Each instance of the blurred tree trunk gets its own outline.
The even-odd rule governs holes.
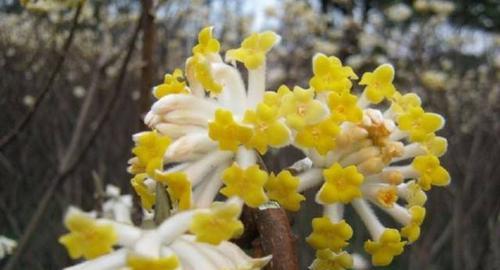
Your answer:
[[[153,58],[156,38],[155,19],[154,5],[153,0],[141,0],[143,16],[142,15],[143,23],[142,25],[143,29],[142,56],[141,78],[140,87],[139,110],[142,119],[142,114],[148,110],[150,106],[150,91],[153,84],[155,65]]]

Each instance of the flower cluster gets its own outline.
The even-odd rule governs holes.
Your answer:
[[[282,86],[275,91],[266,91],[266,55],[281,38],[273,32],[254,33],[244,40],[239,48],[226,51],[225,60],[219,55],[220,45],[213,35],[211,26],[200,32],[193,54],[186,62],[185,73],[178,69],[172,74],[167,74],[163,83],[154,88],[153,93],[157,100],[145,117],[145,123],[153,130],[134,135],[135,147],[128,171],[134,175],[131,182],[146,212],[154,211],[160,191],[169,195],[173,214],[155,229],[143,230],[128,224],[69,213],[65,222],[71,233],[59,240],[69,248],[71,257],[84,257],[90,260],[80,264],[98,267],[103,259],[114,265],[105,269],[119,269],[124,266],[134,269],[241,269],[231,256],[242,253],[226,241],[241,235],[244,228],[238,218],[243,205],[258,207],[272,200],[291,211],[299,211],[305,190],[320,187],[314,200],[324,208],[323,216],[312,219],[313,230],[306,240],[317,251],[317,257],[310,268],[318,270],[351,268],[353,263],[352,256],[346,251],[353,231],[343,214],[345,206],[351,205],[364,223],[371,236],[365,243],[365,250],[372,255],[372,265],[388,265],[410,243],[418,239],[425,212],[426,191],[433,186],[446,186],[450,181],[449,173],[440,165],[438,157],[446,152],[447,140],[434,134],[444,125],[443,117],[423,110],[418,96],[414,94],[401,94],[394,85],[394,68],[386,63],[361,76],[359,84],[364,89],[360,95],[355,95],[353,81],[359,79],[355,72],[336,57],[317,53],[312,60],[313,75],[307,88]],[[290,145],[302,150],[306,157],[292,166],[299,169],[268,173],[259,161],[259,155]],[[381,209],[401,225],[397,228],[383,226],[371,205]],[[270,258],[250,259],[246,257],[240,261],[251,269],[260,269]],[[213,250],[231,246],[235,254],[217,259],[213,257]],[[237,61],[248,69],[248,77],[246,86],[237,67]],[[219,193],[227,199],[223,202],[214,202]],[[225,262],[232,267],[222,267]]]

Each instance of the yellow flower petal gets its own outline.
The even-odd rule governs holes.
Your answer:
[[[397,92],[393,84],[394,74],[394,69],[392,65],[387,64],[383,64],[378,67],[372,72],[368,72],[363,74],[362,78],[359,84],[362,85],[366,85],[365,90],[365,94],[368,100],[372,103],[377,104],[381,102],[385,98],[390,98]]]
[[[99,224],[91,217],[77,210],[67,215],[64,222],[66,227],[71,232],[59,238],[59,243],[63,244],[67,249],[71,258],[76,259],[82,257],[86,259],[92,259],[111,252],[118,239],[115,231],[112,225]]]
[[[217,245],[221,242],[240,236],[244,231],[243,223],[238,219],[241,213],[241,209],[238,205],[229,203],[214,203],[209,212],[201,212],[195,215],[191,224],[190,229],[191,232],[196,235],[196,241]]]
[[[322,217],[320,218],[314,218],[312,222],[313,232],[306,239],[309,245],[318,250],[325,249],[329,249],[335,252],[338,252],[346,246],[348,245],[348,240],[353,236],[353,231],[349,224],[343,220],[337,223],[333,223],[328,217]]]
[[[268,179],[268,174],[264,171],[259,169],[258,165],[253,165],[243,170],[237,163],[233,163],[233,165],[225,170],[222,177],[225,187],[219,192],[228,197],[237,196],[244,200],[247,205],[251,207],[257,207],[269,200],[265,193],[263,188]]]
[[[212,74],[209,62],[206,59],[202,54],[197,53],[186,61],[186,72],[188,75],[191,74],[189,78],[193,77],[196,80],[202,85],[204,89],[212,95],[216,95],[220,93],[223,89],[222,85],[216,82]]]
[[[317,124],[308,126],[298,131],[295,141],[299,146],[307,148],[314,148],[319,154],[324,155],[335,148],[336,144],[336,137],[340,132],[340,128],[335,120],[328,118]]]
[[[316,54],[313,59],[313,71],[314,75],[309,82],[311,86],[316,92],[333,91],[340,93],[349,92],[352,87],[352,83],[350,79],[357,79],[356,75],[350,67],[343,66],[341,62],[337,57],[333,56],[328,57],[323,54]]]
[[[243,63],[247,69],[256,69],[263,65],[266,59],[265,55],[280,39],[278,35],[271,31],[268,31],[260,33],[255,33],[246,38],[242,43],[240,48],[236,49],[228,50],[225,57],[229,60],[235,60]]]
[[[365,250],[372,255],[372,264],[375,266],[384,266],[390,264],[395,256],[399,255],[403,252],[406,241],[401,241],[401,236],[398,230],[394,229],[386,229],[382,234],[377,241],[367,240],[364,245]]]
[[[213,140],[218,142],[220,150],[225,150],[236,151],[239,145],[248,143],[252,136],[252,129],[248,127],[237,124],[233,119],[232,113],[227,110],[218,108],[215,113],[215,119],[209,123],[208,129],[209,133],[209,137]]]
[[[178,201],[178,205],[180,210],[186,210],[191,208],[192,194],[191,182],[189,180],[185,172],[166,172],[162,173],[157,171],[156,175],[155,180],[164,184],[165,184],[170,195],[174,200]]]
[[[340,270],[351,269],[353,266],[353,258],[348,253],[344,251],[337,253],[335,253],[327,249],[322,250],[318,250],[316,253],[316,258],[313,262],[309,269],[314,270]]]
[[[420,174],[417,180],[422,189],[428,191],[431,187],[431,185],[442,186],[447,186],[450,182],[450,176],[448,172],[441,166],[438,158],[432,155],[427,155],[423,156],[418,156],[414,159],[412,163],[412,167]]]
[[[297,192],[297,189],[299,185],[299,179],[291,174],[288,170],[282,170],[277,176],[272,172],[265,186],[265,188],[270,199],[276,201],[284,208],[291,211],[298,211],[300,208],[300,202],[306,199],[304,196]]]
[[[354,199],[361,196],[361,192],[360,187],[363,182],[364,178],[362,174],[358,172],[357,168],[353,164],[343,169],[338,163],[334,163],[330,168],[323,170],[323,174],[325,181],[318,193],[318,197],[321,202],[327,204],[339,202],[344,203],[348,203]]]
[[[361,108],[357,104],[357,96],[347,93],[343,93],[331,92],[328,97],[328,105],[332,114],[333,119],[339,122],[347,121],[355,123],[359,123],[361,121],[363,114]]]
[[[411,220],[410,223],[405,226],[401,229],[401,234],[402,236],[407,238],[410,244],[411,243],[412,243],[418,239],[420,235],[420,225],[422,224],[425,217],[426,212],[425,208],[424,208],[420,206],[412,206],[409,210],[411,216]]]
[[[147,210],[151,210],[156,201],[156,194],[148,189],[148,187],[144,184],[144,180],[147,178],[147,174],[143,173],[142,173],[134,176],[135,177],[131,180],[131,184],[137,194],[139,195],[141,202],[142,207]]]
[[[182,70],[176,68],[172,74],[166,74],[164,78],[164,83],[155,87],[153,93],[156,98],[159,99],[167,95],[174,94],[187,94],[190,92],[188,87],[186,85],[182,71]]]
[[[211,27],[206,27],[201,30],[198,35],[198,43],[192,50],[193,54],[201,54],[206,55],[212,53],[218,53],[220,48],[220,45],[217,39],[213,38],[213,27],[209,26]]]
[[[440,129],[444,124],[444,119],[440,115],[432,113],[428,113],[424,111],[421,107],[411,107],[407,112],[400,115],[397,119],[398,127],[403,131],[407,132],[410,136],[410,141],[421,142],[430,139],[434,137],[434,132]]]
[[[164,154],[171,142],[171,139],[167,136],[162,135],[155,131],[150,131],[141,133],[136,140],[136,146],[132,149],[132,153],[136,155],[139,161],[138,167],[144,167],[149,176],[154,177],[155,170],[162,169],[163,163],[163,158]]]
[[[261,155],[267,153],[268,146],[279,147],[288,143],[290,138],[290,133],[287,127],[279,121],[279,117],[278,110],[263,103],[259,103],[256,111],[246,110],[243,121],[253,126],[253,135],[246,145],[248,147],[257,149]]]
[[[287,94],[283,97],[280,110],[280,115],[284,116],[288,125],[293,128],[299,130],[308,125],[317,124],[327,116],[327,109],[318,101],[314,99],[314,92],[310,89],[306,90],[296,86],[292,92]]]

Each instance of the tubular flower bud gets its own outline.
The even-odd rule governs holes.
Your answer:
[[[396,89],[393,84],[394,76],[394,69],[392,65],[387,64],[383,64],[375,69],[373,72],[368,72],[364,73],[359,84],[362,85],[366,85],[364,94],[365,94],[367,99],[372,103],[377,104],[381,102],[385,98],[391,98],[396,91]]]
[[[332,56],[328,57],[324,54],[318,53],[313,58],[313,71],[314,75],[309,82],[311,86],[316,92],[333,91],[339,93],[349,93],[353,85],[350,79],[356,79],[358,78],[351,67],[343,66],[339,58]]]
[[[259,33],[255,33],[251,35],[242,42],[240,48],[227,51],[226,56],[226,60],[235,60],[243,63],[247,69],[257,69],[265,63],[266,58],[266,54],[273,46],[279,42],[280,37],[273,32],[269,31]]]

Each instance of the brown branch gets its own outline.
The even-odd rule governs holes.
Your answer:
[[[287,214],[283,208],[277,207],[276,208],[271,207],[264,209],[259,209],[254,212],[254,216],[260,236],[260,241],[263,253],[267,255],[271,254],[273,256],[271,262],[266,268],[268,270],[299,270],[299,266],[296,243],[296,239],[291,230]]]
[[[154,77],[154,62],[153,57],[155,45],[155,39],[156,39],[154,7],[153,0],[141,0],[142,8],[142,30],[143,34],[142,51],[141,81],[140,86],[139,112],[142,114],[148,110],[150,106],[150,90],[152,86]]]
[[[33,105],[23,117],[20,121],[16,123],[12,129],[5,135],[0,139],[0,150],[2,150],[6,145],[14,140],[17,136],[26,126],[32,118],[39,107],[41,103],[50,91],[52,86],[61,70],[64,62],[68,53],[70,47],[74,39],[75,32],[78,25],[78,21],[83,7],[83,2],[78,5],[72,21],[72,25],[68,36],[64,44],[62,49],[62,53],[58,55],[55,66],[45,86],[41,92],[37,96]]]
[[[79,162],[85,155],[98,134],[102,130],[101,126],[105,123],[109,116],[111,111],[116,103],[117,95],[122,87],[126,71],[132,55],[139,32],[140,32],[141,21],[140,19],[129,42],[129,47],[125,58],[122,63],[117,81],[111,97],[108,100],[107,104],[103,107],[105,109],[93,126],[90,132],[90,137],[86,142],[82,144],[81,151],[76,154],[76,147],[68,147],[68,149],[74,149],[75,153],[68,153],[64,155],[66,159],[61,162],[61,164],[67,164],[58,168],[58,172],[51,180],[48,188],[43,195],[38,206],[30,220],[26,229],[18,244],[17,248],[10,258],[3,270],[13,270],[38,226],[42,216],[44,215],[55,191],[65,178],[75,170]],[[72,137],[79,136],[74,131]]]

